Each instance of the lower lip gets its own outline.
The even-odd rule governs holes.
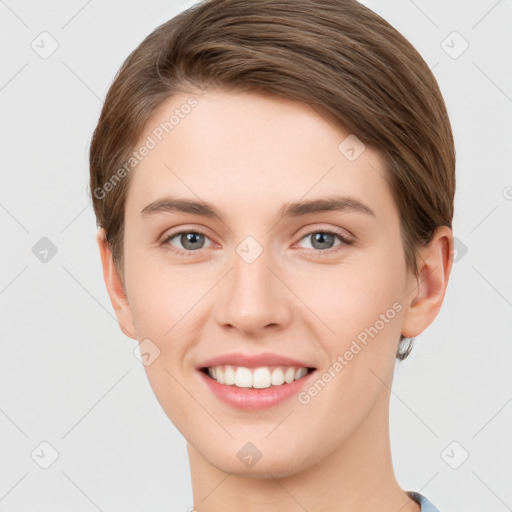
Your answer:
[[[229,385],[221,384],[201,371],[199,371],[202,378],[216,396],[224,402],[239,409],[250,410],[259,410],[272,407],[297,394],[309,383],[316,370],[309,372],[306,376],[287,384],[260,389],[252,388],[240,388],[233,385]]]

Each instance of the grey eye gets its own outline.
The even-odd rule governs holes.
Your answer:
[[[335,239],[342,240],[341,236],[334,233],[327,232],[321,231],[314,231],[304,236],[301,240],[306,240],[310,242],[310,247],[305,247],[319,250],[319,251],[331,249],[335,246]]]
[[[335,235],[327,233],[322,232],[318,232],[308,236],[312,237],[311,238],[313,247],[320,249],[328,249],[332,247],[335,239]]]
[[[189,232],[180,234],[179,233],[180,238],[180,242],[184,248],[188,250],[192,250],[201,249],[204,245],[204,235],[194,232]]]
[[[205,241],[210,239],[204,234],[198,231],[182,231],[170,235],[165,239],[163,243],[171,247],[174,252],[179,253],[190,253],[195,252],[205,247]],[[174,240],[177,239],[177,242]]]

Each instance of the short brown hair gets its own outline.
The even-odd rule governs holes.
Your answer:
[[[433,74],[418,52],[399,32],[378,15],[355,0],[205,0],[193,6],[155,29],[124,61],[109,90],[90,146],[90,185],[97,224],[104,228],[117,270],[123,279],[123,240],[125,200],[132,173],[123,173],[123,179],[113,180],[129,159],[150,118],[175,92],[219,88],[236,91],[271,94],[308,104],[362,141],[380,152],[386,164],[386,178],[399,211],[401,233],[407,268],[417,275],[417,250],[431,241],[436,229],[441,226],[451,227],[455,189],[455,151],[450,124],[443,98]],[[396,358],[405,359],[412,348],[411,340],[401,336]],[[410,340],[404,351],[405,340]]]

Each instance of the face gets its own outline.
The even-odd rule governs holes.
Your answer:
[[[148,363],[145,367],[149,381],[164,411],[203,460],[228,473],[288,475],[309,467],[343,446],[372,416],[391,382],[399,334],[411,336],[421,323],[408,309],[415,281],[406,270],[398,213],[385,179],[383,161],[377,152],[361,143],[304,104],[253,94],[216,91],[175,95],[153,117],[138,147],[152,138],[156,143],[134,170],[126,200],[124,242],[126,304],[118,297],[116,311],[124,332],[140,341]],[[161,127],[178,110],[179,121],[162,136]],[[423,313],[421,329],[436,315]],[[198,100],[194,107],[184,108],[191,95]]]

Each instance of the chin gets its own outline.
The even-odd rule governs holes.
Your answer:
[[[306,469],[317,462],[316,458],[302,450],[298,450],[292,446],[286,447],[275,445],[267,440],[260,443],[241,442],[237,440],[230,440],[229,443],[219,444],[217,449],[212,450],[210,446],[204,447],[206,451],[197,450],[210,464],[223,472],[245,477],[264,479],[288,477]]]

